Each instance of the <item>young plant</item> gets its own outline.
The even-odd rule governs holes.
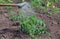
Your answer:
[[[46,31],[47,33],[46,29],[46,25],[42,20],[37,18],[38,17],[32,16],[27,19],[23,20],[20,24],[20,28],[22,32],[24,32],[28,34],[29,34],[33,39],[35,35],[41,36],[39,35],[43,34],[47,34]]]

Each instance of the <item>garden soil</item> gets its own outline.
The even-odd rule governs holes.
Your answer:
[[[7,10],[2,7],[0,7],[0,39],[31,39],[31,37],[26,34],[22,32],[21,31],[19,27],[19,22],[18,21],[12,21],[12,20],[8,19],[8,16],[9,14],[8,14],[10,10],[13,10],[15,13],[20,13],[18,12],[19,9],[17,7],[13,7],[12,9],[9,10]],[[57,13],[51,16],[45,13],[43,11],[35,11],[38,12],[36,16],[41,19],[46,23],[47,27],[47,31],[50,32],[50,36],[44,34],[44,35],[41,35],[40,37],[44,38],[44,39],[60,39],[60,18],[58,18],[58,16],[60,13]],[[16,2],[15,0],[14,1]],[[18,2],[18,1],[17,1]]]

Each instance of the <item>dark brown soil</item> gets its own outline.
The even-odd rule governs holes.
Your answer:
[[[31,39],[29,36],[20,31],[19,24],[19,22],[12,21],[9,19],[8,18],[8,14],[9,12],[7,11],[10,11],[2,8],[0,8],[0,39]],[[45,35],[41,35],[42,38],[47,39],[60,39],[60,18],[58,16],[60,13],[56,14],[55,14],[51,16],[47,14],[43,13],[43,11],[39,11],[41,12],[37,11],[39,12],[37,16],[37,17],[41,19],[46,23],[48,30],[47,31],[51,33],[50,36]],[[9,9],[15,11],[15,13],[18,13],[18,8],[16,7],[11,8],[13,9]]]

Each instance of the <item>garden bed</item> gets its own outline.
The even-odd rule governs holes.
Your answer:
[[[13,21],[10,19],[8,19],[9,14],[7,13],[11,13],[8,11],[14,11],[15,14],[18,14],[20,12],[18,10],[20,9],[17,7],[13,7],[9,9],[5,9],[3,5],[2,9],[0,5],[0,39],[31,39],[31,37],[25,33],[22,32],[19,27],[19,21]],[[36,16],[37,17],[41,19],[45,22],[47,26],[47,30],[50,34],[50,36],[46,35],[47,34],[43,34],[39,37],[42,39],[42,38],[47,39],[60,39],[60,17],[58,17],[60,13],[56,13],[52,15],[49,15],[47,12],[49,11],[45,12],[40,10],[36,10],[36,12],[38,12]],[[16,0],[14,0],[15,1],[16,3]],[[18,2],[19,1],[17,1],[17,2]]]

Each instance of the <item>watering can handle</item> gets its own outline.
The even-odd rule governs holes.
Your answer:
[[[16,4],[0,4],[0,6],[19,6]]]

